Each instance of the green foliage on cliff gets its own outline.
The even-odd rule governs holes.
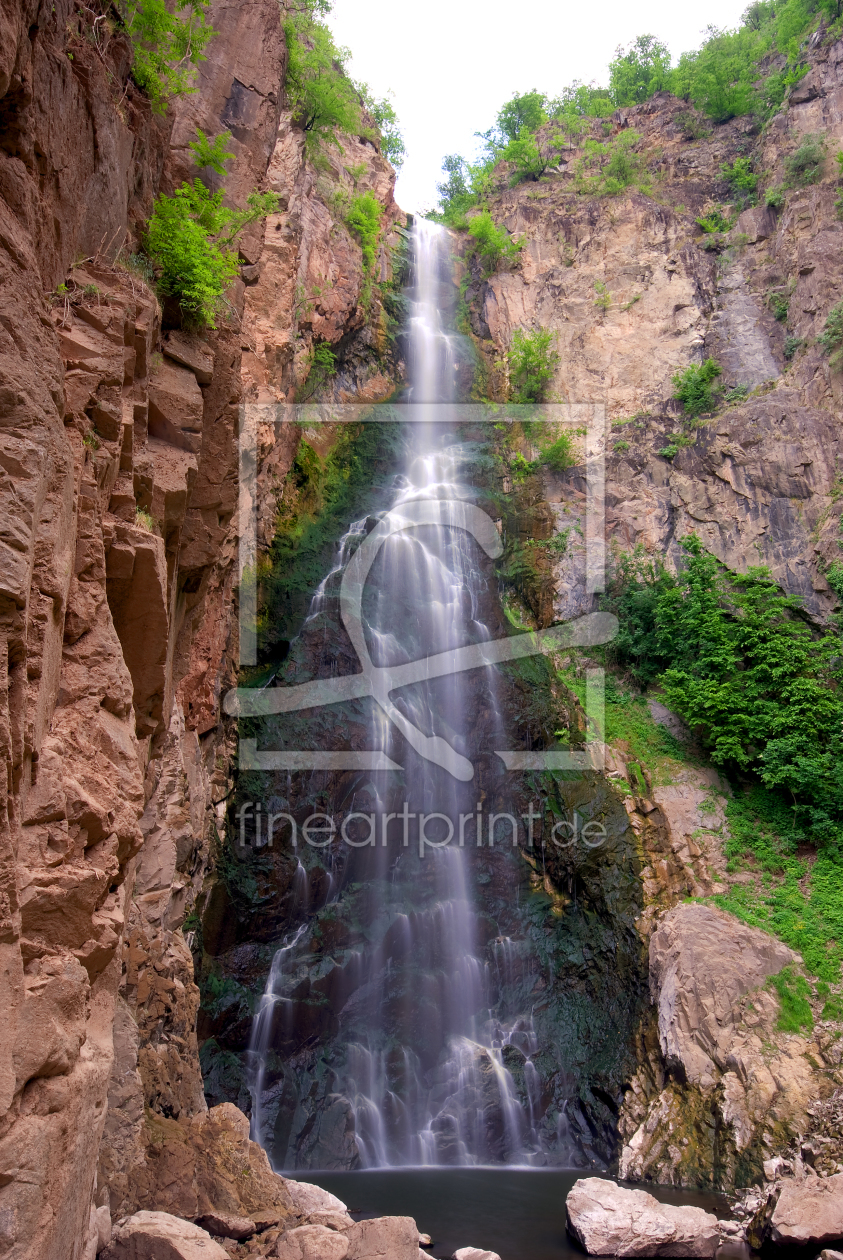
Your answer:
[[[449,155],[442,167],[450,177],[438,186],[440,209],[432,216],[453,226],[462,226],[466,210],[482,202],[496,164],[502,159],[514,165],[513,180],[542,178],[552,168],[558,149],[593,126],[589,121],[608,117],[616,108],[635,105],[666,89],[718,123],[740,115],[754,114],[762,123],[780,108],[791,86],[806,74],[805,39],[822,21],[830,21],[838,34],[842,23],[837,0],[755,0],[745,11],[741,25],[733,31],[709,26],[700,49],[684,53],[673,67],[667,47],[652,34],[640,35],[625,48],[618,48],[609,68],[609,87],[575,81],[553,98],[535,89],[513,97],[500,108],[493,127],[479,135],[487,149],[482,161],[472,165],[457,155]],[[631,153],[625,141],[612,157],[617,169],[604,172],[614,186],[582,190],[598,195],[627,187],[643,173],[630,169]],[[746,157],[738,157],[726,174],[742,200],[753,198],[758,180]],[[791,182],[812,182],[820,168],[808,152],[798,158]],[[689,140],[708,133],[697,114],[687,111],[677,117]],[[586,139],[592,146],[598,143],[592,134]],[[814,172],[810,179],[804,178],[803,170]]]
[[[587,138],[583,144],[583,155],[578,164],[575,172],[577,192],[590,196],[616,195],[634,183],[645,191],[649,188],[650,180],[646,167],[634,149],[641,139],[640,133],[627,129],[613,139],[602,142]]]
[[[303,621],[315,589],[330,568],[338,540],[351,522],[372,509],[391,483],[401,439],[401,426],[384,423],[340,425],[337,441],[328,453],[321,457],[306,441],[301,443],[283,501],[279,504],[277,526],[271,550],[269,571],[261,579],[259,632],[262,657],[273,660],[279,642],[293,638]]]
[[[361,245],[364,277],[361,293],[361,303],[365,309],[369,307],[376,261],[376,249],[383,216],[383,208],[372,192],[367,192],[354,197],[345,216],[346,225]]]
[[[224,302],[224,294],[237,272],[238,258],[233,243],[245,226],[274,212],[278,205],[277,194],[252,192],[244,209],[235,210],[223,205],[224,189],[211,193],[199,178],[190,183],[182,183],[172,197],[162,194],[157,197],[144,239],[145,249],[155,268],[158,287],[162,295],[177,299],[185,322],[214,327]],[[210,153],[220,156],[223,150],[210,146]],[[204,135],[201,143],[209,145]]]
[[[116,7],[122,26],[130,38],[133,53],[132,76],[137,84],[148,96],[155,112],[164,113],[170,98],[192,92],[195,66],[205,58],[204,49],[216,32],[207,20],[208,0],[177,0],[168,6],[163,0],[118,0]]]
[[[819,134],[811,134],[804,137],[795,151],[785,159],[786,182],[788,187],[802,187],[817,183],[821,176],[826,152],[826,138]]]
[[[484,210],[469,222],[468,231],[473,240],[475,252],[483,262],[488,274],[493,274],[505,264],[514,261],[519,255],[522,244],[513,239],[502,225],[496,225],[488,210]]]
[[[516,328],[507,355],[510,384],[510,399],[517,403],[533,403],[545,401],[546,390],[552,378],[559,361],[559,354],[553,347],[555,338],[551,331],[538,329],[528,333]]]
[[[322,146],[336,144],[338,135],[371,136],[371,129],[364,120],[363,109],[367,111],[380,137],[382,154],[398,169],[403,161],[404,145],[394,108],[388,98],[376,99],[365,84],[356,84],[347,73],[350,50],[336,45],[329,27],[321,20],[331,11],[329,0],[300,0],[288,8],[284,28],[289,57],[285,89],[288,103],[296,123],[304,132],[308,156],[315,161]]]
[[[666,704],[691,727],[712,760],[735,780],[735,795],[726,804],[728,831],[726,853],[731,869],[745,864],[759,875],[759,884],[735,884],[715,902],[749,923],[774,933],[800,952],[812,973],[832,982],[838,978],[843,955],[843,675],[839,634],[814,635],[800,616],[800,600],[781,593],[763,567],[743,575],[730,573],[691,535],[683,541],[684,567],[675,578],[642,551],[618,558],[604,606],[618,614],[621,629],[608,654],[642,685],[656,681]],[[818,851],[805,850],[809,839]]]
[[[307,376],[303,385],[297,390],[296,401],[300,403],[316,399],[322,391],[336,371],[336,356],[330,345],[325,342],[318,342],[313,345],[310,355]]]
[[[721,373],[721,369],[715,360],[709,358],[700,365],[693,364],[683,371],[674,375],[672,379],[674,387],[674,398],[681,402],[684,410],[689,417],[697,417],[704,413],[714,410],[715,402],[712,392],[712,384]]]
[[[818,339],[819,343],[830,356],[831,365],[837,369],[843,361],[843,301],[831,309],[826,319],[823,331]]]
[[[295,121],[304,130],[309,156],[314,157],[321,143],[335,143],[337,134],[351,134],[361,128],[360,99],[354,84],[345,71],[350,54],[347,49],[337,47],[327,26],[316,19],[312,11],[306,7],[294,11],[284,24],[289,59],[285,87],[288,103]]]
[[[843,698],[841,690],[840,640],[835,633],[816,638],[798,615],[801,601],[780,592],[766,570],[758,566],[743,574],[729,574],[692,534],[682,542],[684,567],[676,578],[639,557],[628,558],[616,572],[606,605],[631,622],[613,646],[616,657],[643,681],[657,678],[667,703],[698,733],[715,764],[753,775],[788,801],[795,817],[822,842],[836,846],[843,838]]]
[[[645,101],[656,92],[668,88],[671,82],[670,53],[667,47],[652,35],[646,34],[637,37],[625,50],[619,46],[609,68],[609,92],[616,107],[630,106]]]
[[[808,999],[811,995],[811,990],[805,978],[795,973],[792,967],[786,967],[779,973],[769,978],[768,985],[777,994],[780,1005],[780,1013],[778,1027],[780,1031],[798,1033],[804,1028],[809,1030],[813,1028],[813,1013]]]

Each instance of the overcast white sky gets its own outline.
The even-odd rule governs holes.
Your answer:
[[[394,0],[335,0],[330,22],[338,43],[352,49],[351,74],[359,81],[367,82],[377,97],[391,92],[404,134],[408,154],[397,184],[396,199],[407,212],[432,207],[437,201],[435,186],[441,175],[441,158],[448,153],[475,154],[474,132],[490,128],[500,105],[516,93],[536,88],[552,96],[575,79],[607,83],[607,67],[616,47],[643,33],[653,33],[668,44],[674,57],[701,44],[703,24],[734,27],[749,0],[707,0],[704,6],[660,0],[510,0],[504,5],[498,0],[416,0],[415,8]]]

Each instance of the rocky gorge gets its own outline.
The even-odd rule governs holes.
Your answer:
[[[400,294],[412,277],[407,221],[374,126],[343,134],[315,154],[290,100],[284,14],[275,0],[209,4],[215,34],[197,68],[195,89],[158,113],[131,76],[132,44],[119,27],[103,42],[91,10],[71,0],[0,0],[0,591],[4,640],[1,733],[4,759],[0,1255],[16,1260],[272,1255],[288,1260],[416,1260],[426,1246],[409,1216],[355,1220],[341,1200],[273,1170],[355,1169],[362,1162],[348,1099],[335,1088],[342,1019],[370,1020],[355,957],[399,958],[396,923],[436,903],[421,879],[381,922],[366,909],[376,880],[370,869],[308,858],[307,871],[287,847],[240,846],[237,807],[272,794],[297,818],[312,807],[313,784],[241,765],[244,725],[222,708],[240,674],[240,408],[255,404],[257,568],[278,615],[250,681],[260,686],[355,672],[349,644],[331,614],[302,629],[314,590],[355,518],[375,524],[398,465],[387,440],[358,449],[339,423],[308,430],[274,423],[274,407],[296,401],[370,405],[402,397],[412,370]],[[638,724],[607,729],[604,773],[556,779],[554,806],[603,822],[609,841],[583,857],[530,846],[483,851],[478,867],[476,955],[500,977],[497,1018],[514,1022],[501,1056],[514,1091],[505,1097],[491,1046],[483,1048],[478,1097],[492,1159],[509,1163],[506,1099],[531,1118],[534,1155],[583,1173],[568,1201],[572,1232],[593,1254],[710,1255],[733,1238],[764,1246],[824,1247],[843,1239],[843,1021],[839,1005],[809,987],[810,1023],[787,1029],[771,976],[805,972],[798,948],[728,911],[738,898],[765,892],[770,874],[730,851],[729,808],[737,790],[657,693],[633,698]],[[488,210],[520,246],[517,261],[489,270],[462,229],[448,234],[454,265],[441,290],[460,330],[459,399],[506,404],[513,332],[541,327],[555,336],[554,397],[602,405],[608,547],[660,556],[675,570],[689,532],[733,574],[764,563],[816,633],[831,626],[840,601],[833,579],[841,524],[838,422],[842,381],[818,339],[840,290],[842,229],[830,146],[843,144],[843,41],[820,32],[805,50],[808,69],[763,130],[741,116],[689,137],[686,105],[664,91],[588,126],[604,141],[634,130],[649,189],[587,197],[573,177],[587,136],[571,139],[550,179],[493,188]],[[583,578],[587,460],[582,442],[569,468],[541,466],[528,431],[485,449],[482,494],[507,546],[532,562],[484,577],[483,619],[490,632],[544,628],[600,606]],[[175,315],[141,256],[154,200],[197,174],[190,147],[196,132],[230,134],[225,197],[241,206],[252,189],[276,194],[275,210],[243,229],[225,318],[198,332]],[[549,748],[562,727],[577,746],[586,733],[585,660],[560,649],[546,673],[507,676],[499,711],[529,749]],[[713,250],[697,220],[731,201],[722,166],[749,155],[775,187],[805,136],[823,135],[829,155],[817,182],[791,188],[782,204],[741,207]],[[279,945],[302,928],[284,997],[296,1006],[260,1102],[251,1076],[254,1024]],[[633,1183],[728,1192],[730,1217],[666,1226],[653,1200],[620,1209],[596,1171]],[[718,361],[728,401],[684,435],[671,376],[706,357]],[[371,194],[380,211],[373,259],[346,220],[352,199]],[[324,473],[335,451],[358,480],[335,520]],[[287,541],[308,521],[321,522],[314,572],[302,573]],[[599,1205],[632,1216],[608,1243],[590,1216]],[[478,742],[496,718],[472,691],[472,722]],[[427,992],[414,1033],[422,1048],[437,1000]],[[489,811],[504,800],[490,769],[478,779]],[[354,778],[330,788],[360,810]],[[320,345],[332,354],[324,380],[314,370]],[[359,714],[347,723],[352,748],[363,739]],[[419,1054],[433,1073],[438,1042]],[[259,1104],[275,1126],[254,1127]],[[623,708],[607,684],[609,716]],[[786,297],[786,323],[769,295]],[[458,1260],[492,1255],[465,1247]]]

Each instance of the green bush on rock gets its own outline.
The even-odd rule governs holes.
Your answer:
[[[278,206],[277,194],[252,192],[244,209],[235,210],[223,205],[224,189],[211,193],[199,178],[190,183],[183,183],[171,197],[161,193],[156,200],[144,239],[145,249],[155,268],[158,287],[162,294],[177,299],[185,323],[214,327],[223,305],[225,292],[237,273],[238,255],[232,244],[246,225],[275,212]],[[207,150],[218,163],[213,169],[221,169],[222,149],[210,145]],[[204,135],[200,143],[209,144]],[[222,136],[213,143],[218,146]]]
[[[513,402],[524,404],[545,401],[545,394],[559,361],[559,354],[553,347],[554,335],[550,330],[537,329],[531,332],[515,329],[507,356],[510,384],[510,397]]]
[[[683,408],[688,416],[697,417],[702,414],[714,410],[715,402],[712,392],[712,383],[721,373],[721,369],[715,360],[709,358],[700,365],[693,364],[683,371],[674,375],[672,379],[675,388],[673,397],[682,403]]]

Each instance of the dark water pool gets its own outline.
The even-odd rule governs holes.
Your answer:
[[[570,1188],[583,1173],[563,1170],[525,1170],[509,1168],[421,1168],[384,1171],[306,1174],[295,1172],[288,1175],[322,1186],[342,1199],[356,1216],[407,1215],[414,1217],[420,1230],[431,1235],[434,1243],[425,1249],[436,1258],[450,1257],[458,1247],[472,1246],[497,1252],[503,1260],[557,1260],[584,1255],[565,1234],[565,1201]],[[718,1196],[667,1187],[643,1187],[663,1202],[695,1204],[724,1217],[729,1215],[725,1200]]]

